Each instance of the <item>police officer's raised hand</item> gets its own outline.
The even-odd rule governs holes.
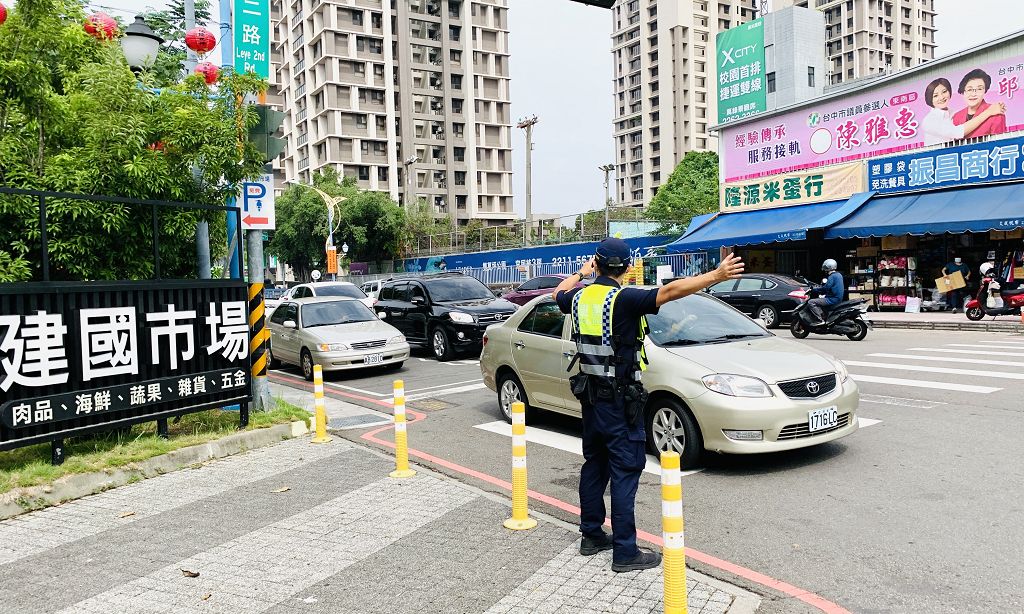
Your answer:
[[[745,266],[741,258],[733,254],[729,254],[722,261],[714,273],[715,279],[713,283],[739,278],[744,272]]]
[[[580,278],[585,278],[593,274],[596,270],[596,261],[593,257],[585,263],[579,272]]]

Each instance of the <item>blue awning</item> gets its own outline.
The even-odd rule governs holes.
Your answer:
[[[779,242],[805,239],[808,228],[823,228],[819,220],[845,210],[859,195],[847,200],[779,208],[720,214],[712,220],[688,233],[676,241],[667,245],[666,249],[671,253],[690,252],[727,246],[737,246]],[[862,205],[862,200],[852,210]]]
[[[720,213],[717,212],[707,214],[699,215],[692,218],[687,228],[683,234],[683,237],[687,236],[691,233],[703,226]]]
[[[915,235],[1008,230],[1024,226],[1024,183],[1010,183],[921,193],[876,197],[844,220],[827,229],[825,239],[897,235]]]

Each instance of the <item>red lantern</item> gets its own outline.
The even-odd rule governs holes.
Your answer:
[[[7,15],[7,9],[1,2],[0,5],[0,25],[1,25],[6,21]]]
[[[101,12],[97,12],[88,17],[84,25],[85,30],[89,35],[101,40],[113,39],[118,29],[117,23],[113,18],[106,14]]]
[[[204,76],[205,82],[209,85],[216,83],[219,75],[219,70],[217,66],[210,62],[202,62],[197,65],[194,71],[196,74],[200,74]]]
[[[193,51],[200,55],[204,55],[213,50],[216,46],[216,39],[213,33],[203,27],[199,26],[192,29],[187,32],[185,38],[186,46]]]

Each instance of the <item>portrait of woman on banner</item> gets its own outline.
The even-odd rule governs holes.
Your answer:
[[[925,146],[930,146],[980,135],[974,132],[979,131],[986,123],[995,118],[1001,123],[1003,132],[1005,132],[1005,119],[1006,105],[1001,102],[987,104],[968,119],[965,117],[958,125],[956,117],[968,110],[966,109],[954,115],[950,112],[949,108],[953,90],[950,82],[944,78],[939,78],[932,81],[925,90],[924,100],[932,108],[922,121],[922,130]]]

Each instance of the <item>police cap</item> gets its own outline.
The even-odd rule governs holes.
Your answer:
[[[603,240],[596,249],[596,255],[597,262],[603,266],[610,268],[628,267],[631,251],[627,243],[620,238],[610,237]]]

